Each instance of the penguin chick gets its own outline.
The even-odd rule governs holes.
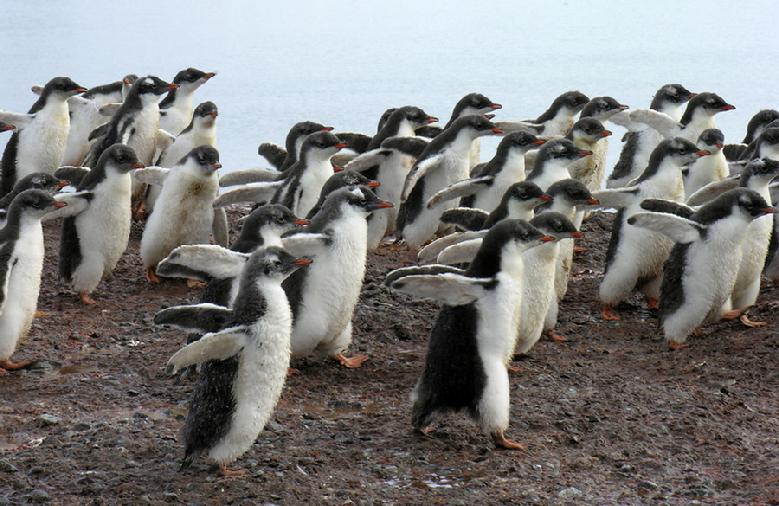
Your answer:
[[[123,85],[122,80],[111,83],[92,87],[80,96],[73,96],[68,99],[68,104],[70,119],[70,129],[60,165],[80,165],[89,151],[90,145],[89,135],[97,128],[107,122],[107,118],[100,113],[100,108],[110,103],[121,103],[123,99],[122,93]]]
[[[177,137],[191,122],[193,117],[193,108],[194,92],[202,85],[217,74],[213,72],[204,72],[194,68],[188,68],[177,73],[173,80],[177,87],[170,90],[160,104],[160,128]]]
[[[748,123],[747,127],[747,131],[744,138],[740,144],[728,144],[723,149],[726,159],[730,161],[748,160],[754,157],[749,156],[747,148],[757,140],[767,127],[771,123],[779,119],[779,111],[772,109],[764,109],[755,114]]]
[[[33,189],[43,190],[48,193],[53,193],[68,185],[69,181],[61,180],[53,175],[46,173],[32,173],[19,180],[10,192],[0,199],[0,210],[7,210],[13,200],[17,195],[26,190]]]
[[[690,165],[689,169],[683,171],[685,194],[688,197],[701,188],[712,182],[723,180],[729,175],[729,170],[727,161],[723,152],[724,140],[724,136],[720,130],[716,129],[707,129],[702,132],[696,143],[699,149],[708,151],[712,155],[701,158]]]
[[[346,187],[365,186],[376,192],[381,185],[378,181],[370,180],[361,174],[350,170],[344,170],[332,175],[323,186],[320,195],[319,200],[306,216],[307,220],[313,218],[321,209],[328,196],[338,189]]]
[[[567,91],[556,98],[547,110],[536,119],[517,122],[497,122],[496,125],[507,132],[529,129],[537,134],[546,137],[561,137],[565,135],[571,130],[575,117],[590,100],[587,96],[578,91]]]
[[[465,410],[493,440],[496,446],[514,450],[526,450],[526,446],[508,439],[505,433],[509,423],[509,380],[506,365],[513,349],[519,323],[522,293],[523,251],[553,240],[522,220],[504,220],[494,226],[481,241],[475,257],[466,271],[452,271],[431,275],[429,266],[418,268],[405,268],[403,277],[390,275],[390,288],[418,297],[433,298],[443,303],[431,333],[423,372],[412,394],[412,424],[415,429],[427,433],[429,425],[436,413]]]
[[[629,116],[631,121],[644,124],[657,131],[666,139],[680,137],[695,143],[703,130],[715,128],[715,115],[724,111],[734,110],[735,106],[731,105],[714,93],[705,92],[696,95],[689,101],[684,113],[678,122],[673,118],[665,114],[652,110],[640,109],[632,111]]]
[[[533,170],[527,176],[527,180],[534,182],[543,190],[545,190],[554,183],[558,181],[570,178],[569,166],[576,161],[588,156],[593,155],[591,151],[577,148],[574,143],[567,139],[557,139],[543,144],[538,152]]]
[[[174,167],[164,179],[156,210],[150,217],[142,237],[140,251],[147,278],[152,284],[160,281],[155,272],[156,265],[176,247],[185,244],[208,244],[214,216],[213,203],[218,193],[219,152],[211,146],[201,146],[194,149]],[[144,173],[139,173],[138,179],[143,181]]]
[[[741,246],[748,233],[749,225],[755,218],[775,212],[758,193],[745,188],[737,188],[723,194],[701,208],[687,219],[673,214],[639,212],[630,217],[627,223],[632,226],[645,228],[665,235],[677,243],[664,265],[660,304],[660,323],[670,349],[687,348],[686,339],[694,330],[702,325],[719,319],[722,308],[733,288],[741,260]]]
[[[593,117],[583,117],[574,124],[567,137],[578,149],[592,152],[591,156],[585,157],[568,166],[571,177],[584,183],[590,191],[596,191],[600,189],[602,184],[606,162],[606,156],[608,147],[607,138],[613,133],[604,127],[601,121]]]
[[[158,313],[154,322],[161,324],[169,323],[186,327],[188,322],[209,319],[223,319],[226,323],[220,330],[206,335],[178,351],[168,362],[168,368],[174,372],[188,366],[202,364],[199,378],[194,388],[182,434],[185,451],[182,469],[188,468],[196,457],[203,454],[219,464],[222,475],[233,476],[244,474],[226,467],[249,450],[270,418],[281,394],[290,361],[291,310],[281,286],[282,281],[294,271],[311,263],[308,258],[295,258],[276,245],[257,250],[251,257],[242,274],[238,295],[232,310],[212,304],[173,307]]]
[[[331,132],[333,127],[323,125],[319,123],[310,121],[297,122],[289,131],[285,143],[285,149],[271,143],[264,143],[259,146],[258,150],[258,154],[263,157],[274,167],[279,171],[284,172],[297,161],[303,143],[309,135],[319,132]]]

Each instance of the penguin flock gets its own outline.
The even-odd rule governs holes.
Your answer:
[[[659,87],[648,107],[631,109],[609,96],[590,98],[577,90],[561,94],[536,119],[494,121],[504,107],[478,92],[464,95],[445,124],[415,105],[386,109],[375,133],[342,132],[314,121],[301,121],[290,128],[283,147],[267,142],[257,148],[267,167],[231,170],[220,177],[216,105],[208,100],[195,105],[195,92],[216,74],[188,67],[169,83],[158,77],[129,74],[115,82],[88,89],[63,76],[31,88],[38,98],[26,114],[0,111],[0,132],[12,132],[3,152],[0,195],[0,375],[32,364],[11,359],[35,319],[44,258],[44,221],[61,220],[59,278],[85,305],[100,304],[91,295],[127,250],[132,221],[143,222],[139,274],[154,284],[178,277],[203,290],[199,303],[161,309],[153,322],[185,330],[185,344],[167,363],[168,372],[197,375],[182,435],[185,469],[200,455],[216,462],[224,475],[242,475],[229,466],[250,448],[275,410],[293,359],[333,360],[348,368],[359,368],[369,357],[347,353],[352,340],[352,317],[360,295],[369,251],[402,242],[417,255],[417,262],[385,274],[387,289],[440,302],[420,377],[411,395],[413,429],[430,435],[437,413],[465,410],[498,447],[523,451],[526,445],[508,438],[510,374],[515,356],[527,354],[542,337],[566,341],[555,329],[576,253],[581,224],[596,210],[615,210],[599,297],[604,321],[620,320],[619,304],[638,290],[656,313],[669,349],[681,349],[704,325],[724,319],[738,319],[747,327],[765,326],[746,314],[759,297],[762,276],[779,284],[779,231],[775,207],[779,196],[779,111],[763,110],[753,116],[741,143],[727,143],[714,119],[735,107],[712,92],[693,93],[678,83]],[[621,154],[607,177],[608,123],[625,129]],[[481,164],[481,137],[503,136],[493,156]],[[238,237],[231,245],[226,209],[239,204]]]

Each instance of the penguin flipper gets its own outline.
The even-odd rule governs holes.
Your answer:
[[[232,310],[215,304],[205,303],[192,305],[178,306],[162,310],[157,313],[154,318],[154,323],[158,325],[169,325],[183,330],[207,333],[220,331],[229,322],[232,317]]]
[[[521,121],[500,121],[494,123],[496,127],[504,131],[505,134],[516,132],[524,132],[532,134],[540,134],[543,126]]]
[[[471,179],[467,179],[456,182],[433,195],[427,202],[426,206],[429,210],[442,202],[474,194],[483,187],[491,184],[495,180],[494,176],[482,176]]]
[[[0,110],[0,122],[12,125],[18,130],[24,129],[32,120],[35,116],[34,114],[30,114],[12,113],[14,112]]]
[[[422,178],[428,172],[438,165],[443,160],[443,156],[438,154],[417,162],[407,176],[401,196],[401,200],[405,201],[411,193],[413,189],[416,185],[418,180]]]
[[[176,136],[165,130],[161,128],[157,130],[156,139],[156,148],[160,153],[168,148],[175,140]]]
[[[442,223],[454,225],[461,229],[473,231],[481,230],[485,223],[489,217],[489,213],[481,209],[462,207],[446,210],[442,215],[440,220]]]
[[[672,138],[679,134],[680,128],[680,124],[670,116],[664,113],[650,109],[638,109],[630,112],[629,116],[631,121],[641,123],[655,130],[666,138]]]
[[[162,186],[171,169],[153,166],[151,167],[146,167],[142,169],[138,169],[133,172],[133,177],[140,183]]]
[[[740,184],[740,176],[733,176],[722,180],[713,182],[712,182],[701,188],[688,197],[686,204],[689,206],[699,206],[704,204],[724,193],[732,189],[737,188]]]
[[[64,166],[55,170],[54,176],[61,180],[65,180],[69,182],[71,186],[77,187],[83,179],[90,171],[89,167]]]
[[[388,149],[395,149],[406,155],[416,158],[420,156],[429,143],[427,139],[416,137],[394,136],[386,139],[382,142],[381,147]]]
[[[213,203],[213,207],[224,207],[241,203],[251,203],[270,202],[278,188],[282,186],[283,181],[273,181],[271,182],[265,182],[251,183],[237,187],[226,192],[219,196]]]
[[[93,141],[101,137],[105,136],[108,132],[110,127],[110,123],[104,123],[97,127],[89,133],[88,140]]]
[[[441,252],[448,247],[470,239],[482,238],[489,230],[479,230],[477,231],[456,232],[437,239],[426,246],[419,251],[418,256],[419,262],[427,264],[436,260]]]
[[[737,161],[742,159],[742,156],[745,152],[748,146],[749,145],[741,143],[739,144],[726,144],[723,148],[723,153],[728,161]]]
[[[483,238],[475,238],[469,240],[463,241],[445,248],[438,256],[438,263],[445,264],[457,264],[470,263],[475,257],[482,244]]]
[[[597,191],[592,193],[592,197],[600,202],[598,207],[607,208],[614,208],[618,209],[627,207],[633,203],[637,197],[639,190],[637,187],[627,187],[625,188],[616,188]]]
[[[247,327],[233,327],[217,333],[206,334],[200,339],[182,348],[171,357],[167,363],[167,372],[173,374],[186,367],[214,360],[219,361],[225,360],[240,352],[248,343]]]
[[[357,172],[367,171],[380,165],[384,159],[392,153],[390,150],[376,149],[365,153],[363,153],[355,157],[344,166],[343,166],[345,170],[351,170]]]
[[[219,183],[221,187],[227,187],[252,183],[277,181],[281,178],[281,173],[270,169],[258,168],[249,168],[230,172],[220,177]]]
[[[701,234],[705,227],[697,222],[667,213],[642,212],[634,214],[626,221],[632,225],[648,229],[665,235],[674,241],[683,244],[693,242],[701,238]]]
[[[11,261],[14,247],[13,242],[0,244],[0,313],[1,315],[7,299],[10,280]]]
[[[436,126],[427,125],[416,129],[415,131],[415,135],[431,139],[437,137],[442,131],[443,133],[443,128]]]
[[[94,192],[88,192],[67,193],[55,194],[54,199],[61,202],[65,202],[66,206],[49,212],[45,215],[42,221],[47,221],[55,219],[73,217],[85,211],[89,206],[89,204],[94,197]]]
[[[360,133],[344,132],[340,132],[335,134],[338,139],[347,144],[348,148],[357,153],[363,153],[367,151],[368,147],[372,140],[372,137]]]
[[[285,149],[273,143],[262,143],[258,148],[258,154],[263,157],[274,167],[281,169],[288,154]]]
[[[453,266],[438,264],[428,264],[430,265],[418,266],[412,266],[400,268],[392,271],[387,274],[385,278],[384,284],[389,287],[397,280],[404,277],[414,275],[434,275],[446,273],[452,273],[461,275],[465,275],[465,271],[459,268]]]
[[[475,301],[483,294],[485,287],[494,283],[495,278],[474,278],[450,272],[434,275],[412,275],[399,278],[390,285],[392,289],[403,292],[416,297],[435,299],[447,305],[454,306],[468,304]]]
[[[214,208],[213,211],[214,215],[213,218],[212,233],[216,244],[225,248],[229,246],[229,227],[226,212],[224,208]]]
[[[696,210],[678,202],[660,199],[646,199],[641,202],[641,207],[647,211],[668,213],[676,215],[689,220]]]
[[[631,117],[631,110],[622,110],[609,117],[608,121],[614,124],[622,127],[628,130],[627,136],[631,132],[646,130],[647,125],[633,120]]]
[[[328,245],[332,239],[330,235],[321,233],[298,232],[282,238],[282,244],[285,250],[295,256],[315,256],[320,252],[322,248]]]
[[[112,117],[117,113],[123,104],[118,102],[114,102],[112,103],[108,103],[103,105],[99,107],[98,111],[101,116]]]
[[[330,158],[331,164],[335,167],[344,168],[356,158],[357,158],[354,154],[346,153],[338,153]],[[362,170],[366,170],[371,167],[367,167],[366,169],[359,169]],[[356,170],[355,168],[351,170]]]
[[[165,277],[191,277],[198,274],[198,279],[207,280],[209,277],[219,279],[233,278],[239,276],[250,255],[230,250],[217,245],[184,245],[176,248],[163,260],[158,265],[156,271],[158,275]]]

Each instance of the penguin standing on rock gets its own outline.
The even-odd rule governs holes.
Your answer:
[[[745,188],[737,188],[723,194],[693,213],[691,208],[681,205],[667,204],[677,212],[673,214],[662,212],[639,212],[630,217],[627,223],[632,226],[645,228],[665,235],[677,242],[663,268],[663,278],[660,303],[660,323],[670,349],[688,348],[686,340],[689,335],[698,331],[701,325],[719,320],[722,308],[732,291],[741,262],[741,246],[749,231],[748,225],[755,219],[775,212],[758,193]]]
[[[160,128],[177,137],[191,122],[193,117],[193,105],[194,93],[198,88],[216,75],[214,72],[204,72],[194,68],[188,68],[177,73],[173,80],[177,87],[168,91],[167,95],[160,103]]]
[[[131,171],[144,167],[136,157],[134,150],[123,144],[115,144],[103,152],[95,168],[91,170],[66,168],[71,184],[77,185],[77,192],[90,192],[93,196],[73,215],[64,220],[61,238],[59,260],[59,274],[64,281],[70,283],[84,304],[95,304],[90,295],[104,277],[113,271],[119,259],[126,249],[129,241],[131,218]]]
[[[246,471],[229,469],[229,465],[249,450],[270,418],[281,394],[290,362],[291,309],[281,286],[282,281],[294,271],[312,263],[308,258],[296,258],[277,246],[258,249],[250,258],[242,273],[239,291],[234,306],[230,309],[211,304],[173,307],[162,311],[155,316],[155,323],[191,329],[190,323],[205,320],[224,320],[224,326],[179,350],[167,363],[172,372],[197,364],[203,364],[193,392],[182,434],[185,450],[182,469],[189,467],[197,456],[204,454],[218,463],[222,474],[226,476],[242,476]]]
[[[442,302],[443,306],[434,324],[431,334],[423,372],[412,394],[412,424],[415,429],[427,433],[432,431],[431,423],[434,415],[441,412],[465,410],[478,422],[485,433],[491,436],[496,446],[514,450],[526,450],[526,446],[508,439],[505,434],[509,423],[510,402],[507,363],[512,354],[520,321],[523,267],[522,254],[525,250],[555,240],[521,220],[505,220],[493,226],[481,242],[478,251],[466,271],[439,265],[406,268],[390,273],[385,282],[390,288],[419,297],[433,298]]]
[[[0,122],[14,126],[16,130],[7,143],[1,160],[2,180],[0,184],[0,195],[4,195],[11,191],[18,180],[34,172],[45,172],[51,174],[60,166],[70,129],[70,121],[68,99],[87,90],[67,77],[56,77],[49,81],[42,90],[41,95],[26,114],[22,114],[0,111]]]

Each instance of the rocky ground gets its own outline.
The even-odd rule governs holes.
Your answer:
[[[512,376],[510,436],[529,445],[528,453],[497,451],[471,421],[461,415],[446,418],[431,438],[411,433],[409,394],[419,374],[436,305],[389,292],[381,284],[385,272],[413,261],[407,250],[391,245],[370,256],[365,285],[355,316],[353,351],[371,356],[362,369],[348,370],[333,363],[297,363],[301,373],[290,378],[272,421],[237,466],[250,471],[244,479],[224,479],[204,460],[182,473],[178,469],[183,450],[177,439],[193,383],[167,377],[163,365],[185,338],[180,332],[153,326],[152,317],[161,307],[196,301],[200,293],[175,280],[153,288],[143,279],[136,233],[113,278],[103,283],[96,294],[98,306],[84,307],[56,281],[57,225],[47,226],[47,259],[39,305],[44,312],[15,357],[42,359],[37,368],[0,377],[0,504],[228,503],[239,504],[267,503],[588,504],[779,504],[779,331],[779,287],[765,287],[751,317],[769,322],[767,329],[747,329],[734,322],[711,326],[686,350],[671,352],[663,345],[654,315],[636,298],[622,308],[623,322],[609,323],[600,320],[595,296],[603,262],[609,217],[600,215],[585,225],[587,253],[578,257],[569,294],[562,304],[560,331],[570,339],[566,344],[541,341],[521,364],[523,371]]]

